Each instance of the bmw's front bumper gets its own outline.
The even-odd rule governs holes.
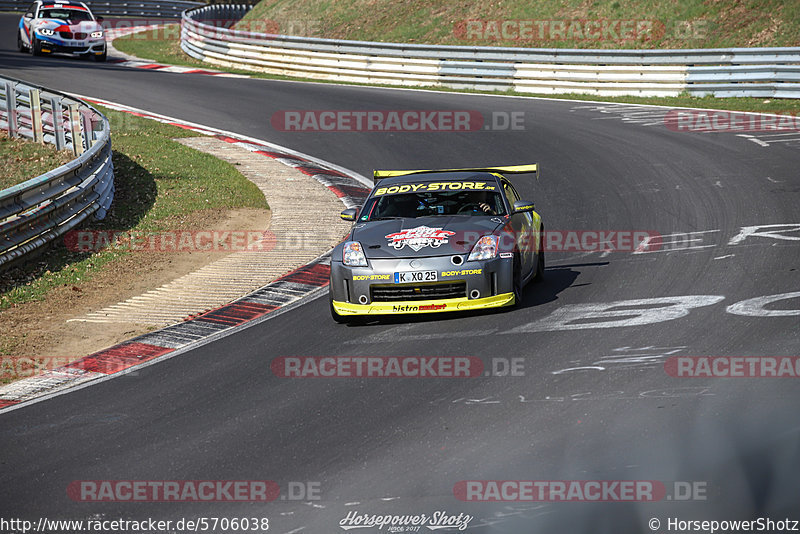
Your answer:
[[[331,279],[330,290],[333,309],[341,316],[412,314],[481,309],[514,305],[513,282],[513,258],[509,257],[478,261],[464,261],[465,256],[442,256],[440,257],[384,259],[368,259],[369,267],[349,267],[338,261],[331,261]],[[395,283],[395,272],[424,272],[435,271],[438,279],[434,282],[425,281],[405,283]]]
[[[61,53],[77,55],[102,55],[106,50],[106,42],[103,38],[98,39],[82,40],[62,40],[47,36],[37,34],[37,39],[39,40],[40,46],[43,52],[56,53]]]

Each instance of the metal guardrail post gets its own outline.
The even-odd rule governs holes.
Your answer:
[[[16,137],[18,128],[17,123],[16,98],[16,83],[12,82],[5,82],[6,102],[6,107],[8,116],[7,127],[8,133],[10,137]]]
[[[57,150],[61,150],[64,149],[66,144],[63,120],[63,112],[61,98],[53,97],[50,100],[53,120],[54,140],[55,138],[54,144]]]
[[[81,112],[81,119],[83,124],[82,131],[85,132],[84,141],[85,144],[84,149],[87,150],[95,143],[93,125],[90,112],[83,110]]]
[[[38,89],[32,88],[29,91],[31,118],[31,124],[33,141],[42,144],[44,143],[43,138],[42,115],[40,93]]]
[[[82,122],[77,103],[68,105],[69,113],[69,119],[72,138],[73,154],[77,156],[81,155],[84,151],[84,138],[82,130]]]

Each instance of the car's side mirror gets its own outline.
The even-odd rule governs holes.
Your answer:
[[[29,12],[27,13],[25,13],[24,17],[25,19],[29,19],[33,18],[33,13]]]
[[[349,221],[355,221],[356,219],[357,213],[357,209],[353,208],[349,208],[341,212],[340,216],[342,220]]]
[[[523,200],[519,200],[514,202],[513,209],[514,207],[514,213],[519,213],[530,212],[535,210],[535,203]]]

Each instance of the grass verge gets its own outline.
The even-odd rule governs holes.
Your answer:
[[[116,230],[146,232],[190,229],[195,215],[208,211],[242,208],[268,208],[262,192],[229,164],[209,155],[188,148],[171,139],[198,135],[186,130],[97,106],[109,119],[111,124],[116,193],[111,210],[103,221],[84,222],[83,227],[91,226],[92,230]],[[27,302],[44,299],[53,288],[72,285],[78,289],[109,264],[131,253],[123,251],[107,249],[91,253],[74,252],[67,249],[61,240],[25,265],[0,273],[0,311]],[[0,338],[0,355],[5,350]]]
[[[5,189],[47,172],[68,162],[74,157],[69,150],[57,151],[53,145],[43,145],[19,138],[10,138],[5,131],[0,131],[0,159],[3,163],[3,171],[0,175],[0,189]]]
[[[464,2],[460,0],[394,0],[390,2],[376,2],[372,0],[351,0],[347,2],[333,2],[329,0],[262,0],[237,26],[244,28],[268,25],[275,28],[274,32],[337,39],[458,45],[509,46],[552,48],[703,48],[757,46],[797,46],[800,42],[800,2],[785,0],[675,0],[666,2],[655,0],[504,0],[500,2]]]
[[[113,44],[116,49],[122,52],[133,55],[139,58],[167,64],[180,65],[202,68],[211,68],[208,64],[195,59],[184,53],[180,46],[180,24],[167,24],[159,28],[135,33],[114,39]]]

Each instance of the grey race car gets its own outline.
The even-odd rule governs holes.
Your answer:
[[[335,248],[332,254],[329,292],[332,317],[339,323],[361,316],[428,313],[511,306],[520,301],[523,286],[531,280],[542,278],[544,270],[543,223],[532,202],[521,199],[504,174],[538,173],[538,167],[534,164],[504,167],[416,171],[375,171],[375,186],[360,210],[349,209],[342,212],[341,218],[355,222],[346,239]]]

